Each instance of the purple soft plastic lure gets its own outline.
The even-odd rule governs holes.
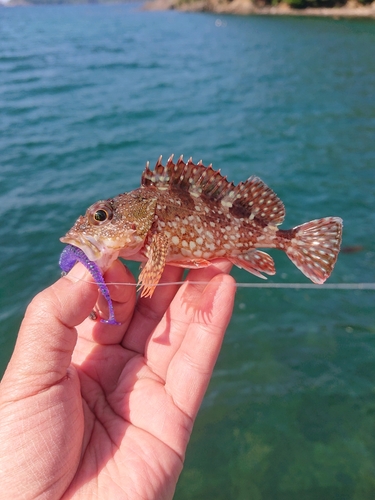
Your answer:
[[[76,263],[78,261],[82,263],[88,270],[93,277],[100,291],[108,303],[109,313],[109,319],[99,319],[103,323],[117,325],[122,324],[115,320],[114,311],[108,288],[104,280],[101,272],[98,266],[93,261],[89,260],[85,253],[80,249],[72,245],[67,245],[62,252],[59,261],[60,268],[66,273],[70,271]]]

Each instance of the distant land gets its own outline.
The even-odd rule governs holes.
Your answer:
[[[143,10],[175,10],[195,12],[211,12],[219,14],[252,15],[276,15],[299,16],[314,16],[340,18],[375,18],[375,0],[252,0],[148,0],[143,6]],[[0,6],[8,7],[42,5],[81,4],[107,4],[126,3],[130,0],[0,0]]]
[[[375,18],[375,0],[371,3],[365,0],[362,2],[355,0],[344,1],[336,0],[232,0],[151,0],[146,3],[144,8],[148,10],[159,10],[174,9],[184,11],[213,12],[219,14],[252,15],[275,15],[298,16],[314,16],[340,18]]]

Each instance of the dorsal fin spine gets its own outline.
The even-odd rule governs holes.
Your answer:
[[[174,167],[173,158],[174,158],[174,154],[170,154],[172,155],[168,158],[167,165],[167,167],[172,167],[170,166]]]

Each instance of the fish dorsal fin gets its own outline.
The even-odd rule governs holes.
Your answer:
[[[246,181],[240,183],[236,186],[225,177],[221,175],[220,170],[216,171],[211,166],[205,167],[200,160],[196,165],[191,158],[185,163],[182,155],[175,164],[171,155],[165,166],[162,165],[160,156],[153,170],[150,169],[148,162],[142,176],[141,183],[143,187],[153,186],[162,191],[174,188],[189,192],[192,196],[197,198],[203,195],[213,201],[218,202],[235,217],[255,219],[265,225],[271,224],[276,225],[283,223],[285,215],[284,205],[274,192],[257,177],[251,177]]]
[[[233,183],[228,182],[226,178],[221,175],[220,171],[215,171],[210,164],[207,168],[201,161],[196,164],[190,158],[185,164],[182,155],[175,164],[172,155],[168,160],[165,166],[162,165],[160,157],[152,171],[148,163],[142,175],[141,184],[143,187],[153,186],[162,191],[170,189],[171,187],[189,192],[194,197],[199,197],[203,194],[212,200],[217,201],[224,197],[228,191],[234,189]]]
[[[271,224],[276,226],[283,222],[285,215],[285,209],[283,203],[277,196],[262,180],[255,176],[252,176],[244,182],[240,183],[221,200],[222,205],[227,206],[233,216],[253,219],[255,218],[266,225]]]

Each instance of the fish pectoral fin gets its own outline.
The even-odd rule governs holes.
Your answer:
[[[254,250],[245,254],[234,257],[230,257],[229,259],[232,263],[238,267],[242,268],[251,273],[261,278],[265,279],[267,278],[260,273],[265,273],[269,275],[274,275],[276,271],[275,272],[274,262],[272,258],[266,253],[258,250]]]
[[[140,274],[137,285],[140,287],[141,293],[141,297],[150,297],[152,296],[161,277],[166,263],[166,258],[169,248],[169,241],[166,235],[162,234],[155,234],[152,239],[149,252],[149,257]]]

